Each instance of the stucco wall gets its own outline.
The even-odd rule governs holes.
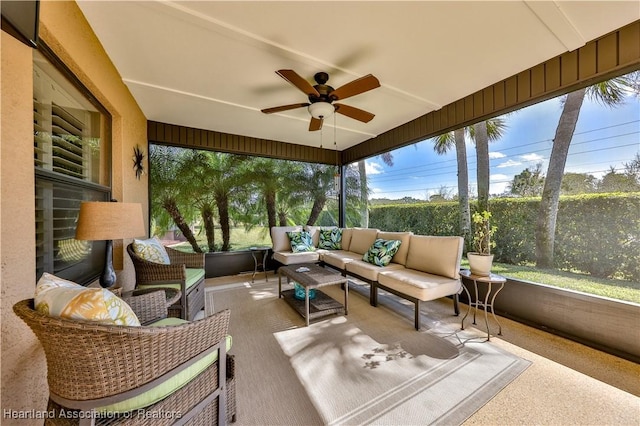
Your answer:
[[[0,277],[1,295],[1,353],[1,410],[45,410],[47,397],[46,366],[42,349],[32,333],[13,313],[11,307],[19,300],[32,297],[35,286],[35,261],[34,228],[35,218],[32,107],[32,50],[2,31],[1,36],[1,78],[0,85],[1,109],[0,158],[0,253],[2,269]],[[142,203],[146,224],[148,208],[147,174],[137,181],[132,166],[133,148],[139,144],[147,155],[146,119],[135,102],[78,8],[75,2],[41,2],[40,19],[40,37],[84,84],[112,115],[112,177],[113,197],[121,201]],[[133,266],[121,247],[130,241],[114,241],[114,266],[118,271],[118,283],[127,289],[134,286]],[[0,416],[0,424],[42,424],[41,420],[15,420]]]

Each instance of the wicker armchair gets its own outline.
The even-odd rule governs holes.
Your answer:
[[[204,308],[205,301],[204,292],[204,275],[205,259],[203,253],[187,253],[165,247],[170,259],[169,265],[150,262],[137,255],[134,250],[132,243],[127,246],[127,251],[133,262],[136,278],[136,286],[141,288],[160,287],[171,285],[178,286],[182,293],[180,301],[169,308],[169,315],[192,321],[198,312]],[[195,279],[191,276],[192,271],[198,274]]]
[[[226,353],[226,345],[230,311],[226,310],[198,321],[165,327],[137,327],[108,325],[92,322],[49,317],[34,310],[32,298],[15,304],[13,310],[35,333],[44,349],[48,366],[49,402],[48,411],[54,410],[56,417],[45,420],[48,425],[106,424],[133,425],[219,425],[235,421],[235,371],[234,358]],[[104,413],[99,408],[132,398],[160,385],[203,358],[217,350],[218,359],[185,385],[164,398],[143,408],[119,413]],[[153,303],[160,307],[165,301],[164,292],[160,291],[136,297],[158,299]]]

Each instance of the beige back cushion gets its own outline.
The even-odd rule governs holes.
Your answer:
[[[309,232],[312,237],[313,244],[316,249],[319,245],[319,242],[320,230],[325,230],[337,228],[336,226],[313,226],[305,225],[304,228],[307,232]]]
[[[342,235],[341,242],[342,250],[348,251],[350,247],[349,248],[352,237],[352,234],[353,228],[342,228]]]
[[[365,228],[353,228],[352,233],[351,241],[348,250],[360,254],[364,254],[371,246],[375,241],[377,237],[378,231],[377,229]]]
[[[447,277],[454,279],[458,279],[463,246],[463,237],[445,237],[412,235],[410,238],[409,249],[405,266],[409,268],[436,275]]]
[[[410,242],[410,238],[413,233],[411,232],[387,232],[379,231],[377,237],[378,238],[388,240],[398,240],[402,242],[398,250],[391,260],[391,262],[400,264],[405,265],[409,248]]]
[[[296,231],[302,231],[302,226],[277,226],[271,228],[271,240],[272,238],[273,251],[276,252],[291,251],[291,244],[287,232]]]

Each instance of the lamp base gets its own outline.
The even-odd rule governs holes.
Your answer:
[[[116,275],[113,266],[112,262],[113,242],[112,240],[106,240],[105,257],[105,263],[104,268],[99,280],[100,285],[104,288],[108,288],[113,287],[116,281]]]

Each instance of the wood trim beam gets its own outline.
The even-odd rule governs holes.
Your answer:
[[[199,129],[151,121],[148,121],[147,126],[148,142],[158,144],[186,148],[207,150],[237,154],[241,154],[298,161],[336,165],[336,155],[335,150],[313,147],[270,140]]]

